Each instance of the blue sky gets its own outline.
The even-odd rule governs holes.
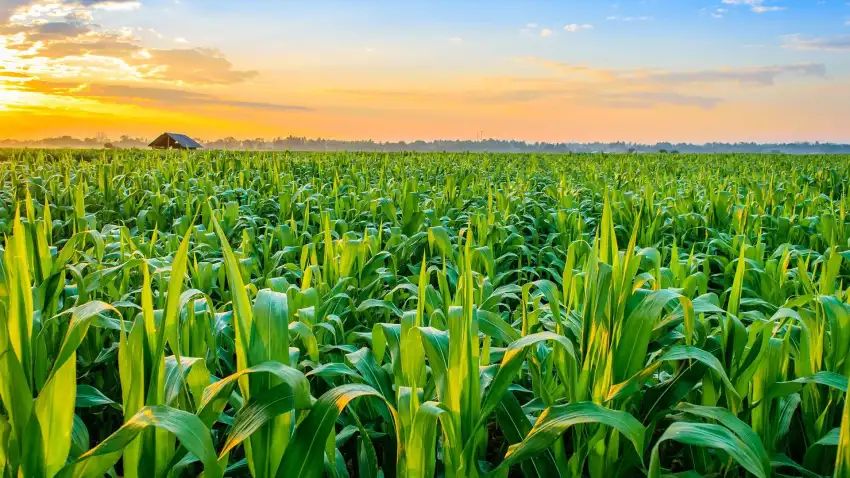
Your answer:
[[[850,4],[840,0],[598,1],[377,1],[63,0],[59,9],[55,0],[1,0],[0,17],[9,17],[0,33],[0,68],[30,75],[39,82],[7,81],[7,108],[0,121],[13,121],[11,103],[28,97],[30,110],[62,118],[89,115],[85,121],[71,121],[76,128],[103,127],[93,116],[128,115],[133,105],[136,117],[160,115],[170,122],[179,111],[204,135],[249,131],[386,139],[469,137],[486,128],[494,136],[526,139],[745,140],[850,140],[837,124],[850,101]],[[186,95],[178,111],[174,89],[204,95],[201,109]],[[136,125],[141,132],[156,131],[159,123]],[[39,122],[31,125],[21,134],[41,134]],[[70,81],[86,88],[65,88]]]

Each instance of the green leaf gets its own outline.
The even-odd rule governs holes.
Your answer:
[[[673,422],[658,440],[652,450],[649,472],[649,478],[659,478],[661,474],[661,467],[659,449],[661,443],[670,440],[676,441],[688,445],[721,449],[746,470],[759,478],[768,478],[771,474],[770,468],[765,468],[757,453],[749,443],[745,443],[728,429],[720,425],[710,424],[679,422]]]
[[[476,430],[484,425],[486,420],[499,403],[520,370],[524,361],[527,350],[532,345],[551,340],[555,344],[563,348],[572,358],[576,359],[575,351],[571,342],[564,336],[550,332],[541,332],[526,336],[511,343],[508,347],[492,382],[485,394]]]
[[[617,430],[632,443],[638,454],[642,454],[644,441],[645,429],[633,416],[625,412],[605,408],[590,402],[580,402],[565,405],[549,407],[540,416],[528,435],[522,442],[510,446],[502,463],[497,467],[496,471],[509,468],[513,464],[529,458],[547,449],[571,427],[578,424],[597,423],[609,426]]]
[[[291,387],[284,382],[272,388],[256,394],[236,415],[226,442],[219,455],[220,458],[225,457],[231,450],[249,437],[258,429],[280,415],[295,409],[295,393]],[[288,433],[284,430],[278,430],[277,433]]]
[[[280,478],[291,476],[297,476],[303,478],[317,478],[322,476],[322,469],[316,464],[321,463],[326,439],[331,432],[338,417],[348,404],[356,398],[366,396],[374,396],[384,399],[383,395],[368,385],[356,384],[349,384],[333,388],[324,394],[316,401],[307,417],[299,424],[291,441],[285,452],[276,476]],[[395,410],[387,404],[394,420],[394,427],[398,423]]]
[[[722,425],[728,428],[734,433],[743,441],[752,447],[758,456],[765,470],[770,469],[770,459],[759,435],[752,430],[753,429],[728,410],[726,408],[702,406],[685,403],[676,408],[677,411],[682,411],[693,415],[718,421]]]
[[[219,417],[227,402],[233,389],[241,377],[249,374],[260,373],[268,373],[275,376],[288,385],[294,391],[294,408],[299,409],[309,408],[311,401],[309,391],[309,384],[303,373],[291,367],[275,362],[266,362],[230,375],[208,386],[203,393],[203,399],[198,408],[198,415],[207,426],[212,426]]]
[[[91,386],[82,384],[77,386],[77,390],[75,406],[77,408],[84,408],[108,405],[116,408],[121,409],[121,405],[107,397],[97,389]]]
[[[411,478],[433,478],[436,466],[436,453],[435,449],[437,422],[441,423],[444,432],[442,446],[449,449],[460,445],[452,442],[453,438],[457,436],[456,426],[450,411],[443,405],[437,402],[426,402],[421,404],[415,415],[407,450],[407,476]],[[450,456],[446,455],[444,459]]]
[[[784,397],[798,392],[803,389],[804,385],[811,383],[822,385],[844,392],[848,392],[848,378],[834,372],[822,371],[810,376],[784,382],[776,382],[771,385],[762,401],[778,397]]]
[[[521,442],[528,434],[533,426],[525,414],[519,402],[511,392],[506,392],[495,412],[500,429],[503,433],[508,444],[512,445]],[[559,477],[554,457],[550,448],[537,455],[519,464],[525,476],[548,477]]]
[[[707,366],[717,373],[727,388],[727,392],[736,398],[740,398],[734,386],[731,382],[726,373],[725,369],[719,360],[712,354],[702,349],[691,346],[674,346],[661,356],[657,361],[670,361],[693,360],[699,361]]]
[[[357,312],[363,312],[372,309],[382,309],[391,312],[395,317],[400,318],[404,313],[396,306],[392,303],[388,301],[377,299],[366,299],[356,309]]]
[[[166,430],[178,438],[182,446],[201,460],[204,465],[204,476],[214,478],[223,476],[223,471],[219,465],[209,430],[204,425],[198,417],[188,412],[160,405],[146,407],[135,415],[114,433],[105,439],[97,446],[63,468],[60,477],[78,477],[101,476],[109,470],[120,457],[120,452],[144,430],[150,427]]]

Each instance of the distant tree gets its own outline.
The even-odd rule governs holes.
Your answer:
[[[227,149],[234,149],[239,147],[240,142],[233,137],[226,137],[223,141],[224,144]]]

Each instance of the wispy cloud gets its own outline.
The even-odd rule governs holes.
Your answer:
[[[777,6],[754,5],[751,9],[754,12],[759,14],[769,12],[775,12],[785,10],[785,7]]]
[[[577,65],[533,58],[523,58],[523,61],[536,63],[570,77],[583,77],[596,82],[621,83],[625,82],[637,85],[695,86],[716,83],[735,83],[745,85],[773,86],[779,77],[790,74],[824,78],[826,74],[826,66],[821,63],[803,63],[783,65],[736,68],[718,68],[674,71],[661,69],[629,69],[621,70],[592,68],[586,65]]]
[[[649,21],[654,18],[650,16],[621,16],[613,15],[606,17],[606,20],[613,21],[629,22],[644,21]]]
[[[36,80],[31,80],[18,85],[14,88],[21,91],[61,96],[143,106],[170,107],[179,107],[183,109],[189,109],[203,107],[224,107],[276,111],[310,111],[311,109],[305,106],[223,99],[210,94],[175,89],[115,84],[60,82]]]
[[[81,4],[97,9],[110,11],[129,10],[134,10],[139,8],[143,5],[139,1],[127,0],[110,0],[106,1],[96,0],[82,0]]]
[[[764,5],[764,0],[722,0],[722,3],[729,5],[744,6],[748,6],[752,12],[759,14],[770,12],[775,12],[785,10],[785,7],[773,5]]]
[[[595,27],[591,24],[578,24],[574,23],[565,25],[563,29],[567,32],[572,33],[578,32],[582,30],[589,30]]]
[[[551,28],[544,26],[538,25],[540,24],[534,22],[530,22],[520,29],[520,33],[521,33],[527,36],[540,37],[546,38],[555,36],[555,32]]]
[[[715,8],[712,10],[704,9],[700,10],[703,15],[707,13],[713,18],[718,19],[724,18],[724,16],[728,13],[728,9],[724,8]]]
[[[467,104],[481,106],[527,105],[534,108],[556,104],[607,109],[650,109],[665,106],[710,110],[725,101],[723,95],[718,93],[736,85],[766,88],[774,85],[778,78],[787,75],[823,77],[826,70],[823,64],[798,64],[744,68],[724,68],[693,70],[681,70],[643,69],[623,70],[596,68],[587,65],[564,63],[531,57],[518,59],[524,63],[539,64],[554,73],[549,75],[516,76],[479,78],[467,84],[431,88],[351,89],[335,89],[327,92],[360,101],[372,102],[381,99],[396,107],[426,104],[430,106]]]
[[[782,37],[782,46],[788,49],[810,51],[850,51],[850,35],[842,35],[827,37],[811,37],[800,34],[790,34]]]

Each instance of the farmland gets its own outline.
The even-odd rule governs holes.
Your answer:
[[[846,407],[850,365],[850,158],[843,156],[719,155],[594,155],[399,153],[287,153],[0,150],[0,233],[4,234],[0,272],[0,473],[4,477],[199,476],[312,477],[703,476],[850,476],[850,408]]]

